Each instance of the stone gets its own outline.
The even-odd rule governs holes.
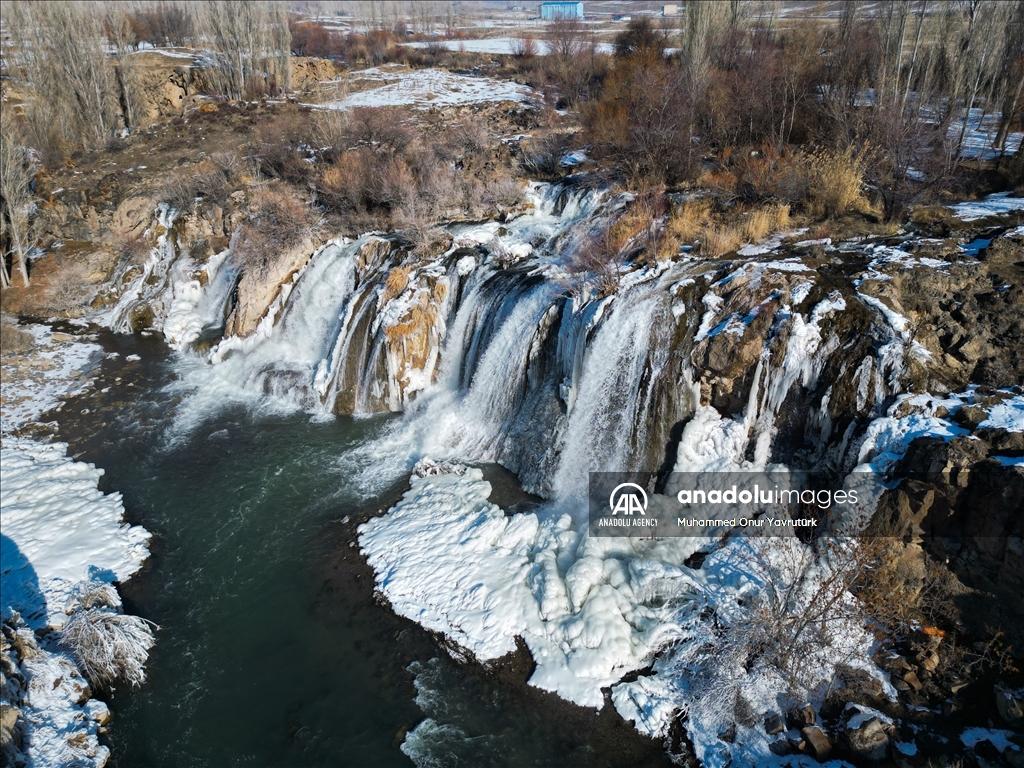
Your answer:
[[[787,740],[781,739],[770,744],[769,748],[772,753],[777,756],[786,756],[793,753],[793,749]]]
[[[816,714],[813,708],[809,703],[801,707],[794,707],[788,711],[786,716],[787,722],[790,727],[799,729],[808,726],[812,726],[816,724]]]
[[[830,741],[826,734],[817,725],[809,725],[800,730],[808,746],[808,750],[817,760],[822,761],[826,759],[830,753],[832,746]]]
[[[976,743],[973,749],[976,756],[981,759],[987,761],[998,761],[1001,756],[999,749],[990,741],[986,739]]]
[[[896,656],[890,660],[890,666],[897,671],[902,672],[911,671],[913,668],[905,658],[901,656]]]
[[[847,723],[845,737],[850,750],[861,759],[868,762],[879,762],[885,759],[891,742],[895,734],[895,728],[885,720],[882,714],[867,707],[849,704],[847,708],[856,710]]]
[[[923,686],[917,675],[914,671],[910,671],[903,675],[903,679],[915,692],[919,692],[922,690]]]
[[[786,728],[782,718],[778,713],[766,713],[764,719],[764,728],[767,734],[772,735],[778,734],[784,732]]]
[[[719,740],[728,743],[734,743],[737,733],[737,727],[735,722],[729,724],[726,728],[717,734]]]
[[[997,684],[994,689],[996,707],[1000,716],[1006,723],[1014,725],[1020,723],[1024,718],[1024,707],[1022,707],[1021,697],[1008,689],[1001,684]]]

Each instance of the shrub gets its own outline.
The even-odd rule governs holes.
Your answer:
[[[376,176],[372,177],[371,194],[371,202],[377,205],[385,205],[391,207],[397,207],[403,205],[411,198],[417,194],[416,182],[408,165],[401,157],[395,157],[386,161]]]
[[[358,209],[364,205],[369,182],[372,177],[374,164],[372,152],[363,147],[358,150],[342,153],[324,170],[317,188],[318,197],[323,203],[333,209],[344,212]]]
[[[541,138],[530,141],[525,148],[523,163],[524,170],[531,175],[543,178],[552,179],[559,178],[562,174],[561,160],[570,147],[571,135],[559,132],[549,133]]]
[[[96,689],[112,690],[115,683],[124,682],[134,687],[140,686],[146,680],[145,665],[149,650],[155,642],[153,631],[156,625],[140,617],[120,613],[120,601],[113,586],[100,582],[85,582],[79,586],[65,610],[70,616],[58,636],[59,645],[68,651],[83,674]]]
[[[685,72],[651,53],[640,51],[620,62],[606,79],[604,89],[599,100],[583,111],[586,138],[595,157],[606,160],[630,181],[642,183],[651,181],[674,184],[691,177],[697,156],[691,133],[694,117],[689,100]]]
[[[856,155],[851,147],[840,153],[828,153],[820,151],[809,154],[809,171],[808,200],[811,213],[816,216],[831,217],[842,215],[856,205],[859,206],[865,202],[862,191],[862,182],[864,171],[864,160]]]
[[[520,60],[528,60],[534,58],[538,52],[538,46],[536,40],[532,37],[528,35],[522,37],[513,39],[511,43],[511,49],[513,57]]]
[[[406,123],[405,114],[401,109],[374,107],[363,107],[352,110],[349,120],[347,139],[349,146],[363,144],[384,152],[392,154],[403,152],[412,142],[415,135]]]
[[[92,298],[91,292],[86,290],[87,276],[89,271],[86,265],[79,263],[75,263],[53,273],[49,279],[46,294],[49,310],[56,313],[62,313],[69,317],[78,315]]]
[[[269,143],[264,143],[258,146],[254,154],[261,174],[270,178],[280,179],[295,184],[305,184],[311,173],[310,165],[299,151],[293,147],[281,142],[276,141]]]
[[[261,190],[251,206],[250,217],[240,229],[234,249],[234,258],[247,270],[265,273],[281,251],[294,247],[308,238],[317,238],[322,221],[318,211],[297,197],[289,190],[277,187],[268,187]]]
[[[477,121],[464,120],[455,123],[444,132],[439,148],[446,158],[456,159],[460,160],[481,155],[487,149],[489,142],[489,136],[485,125]]]
[[[485,205],[497,209],[500,213],[515,208],[523,201],[523,185],[517,180],[508,175],[504,175],[484,186],[482,200]]]

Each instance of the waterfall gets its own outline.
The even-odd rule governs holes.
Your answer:
[[[216,383],[218,390],[238,389],[232,400],[247,394],[252,401],[266,397],[286,409],[294,405],[312,411],[321,407],[317,371],[347,315],[346,308],[353,294],[355,281],[354,256],[362,242],[335,241],[321,247],[291,284],[286,285],[256,332],[247,338],[227,337],[210,351],[209,358],[212,364],[204,368],[205,385]]]
[[[167,289],[168,273],[176,261],[177,253],[172,231],[178,212],[163,202],[157,209],[157,224],[159,228],[155,244],[139,273],[122,290],[117,303],[103,318],[103,323],[117,333],[132,333],[136,324],[133,315],[141,309],[147,310],[159,324],[166,313],[166,300],[164,296]],[[115,277],[115,282],[124,280],[125,270]],[[152,234],[147,230],[146,235]]]
[[[671,469],[681,431],[702,406],[715,412],[701,416],[702,432],[732,465],[822,461],[837,436],[845,435],[841,454],[827,456],[833,468],[843,464],[852,422],[875,411],[898,388],[904,347],[894,344],[893,321],[859,293],[861,280],[819,284],[816,274],[797,259],[716,261],[689,259],[628,267],[613,290],[599,295],[585,276],[565,277],[575,247],[615,216],[629,198],[577,186],[532,184],[527,191],[534,209],[508,222],[449,225],[450,247],[433,257],[418,256],[399,238],[373,235],[325,244],[281,290],[252,336],[224,338],[186,379],[226,401],[327,415],[405,411],[378,448],[404,466],[422,457],[497,462],[516,472],[527,489],[554,498],[579,498],[589,471]],[[208,264],[211,275],[201,297],[182,297],[193,316],[192,324],[168,323],[185,345],[221,308],[236,275],[228,258]]]

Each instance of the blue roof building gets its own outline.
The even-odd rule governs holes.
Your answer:
[[[552,20],[560,18],[573,18],[582,19],[584,16],[584,6],[583,2],[543,2],[540,7],[541,18],[545,20]]]

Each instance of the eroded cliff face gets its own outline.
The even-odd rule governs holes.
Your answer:
[[[234,306],[225,325],[225,334],[229,336],[246,337],[253,333],[280,292],[282,285],[291,280],[300,269],[307,263],[314,249],[315,245],[309,238],[296,246],[287,249],[268,262],[266,269],[244,270],[237,285]]]

